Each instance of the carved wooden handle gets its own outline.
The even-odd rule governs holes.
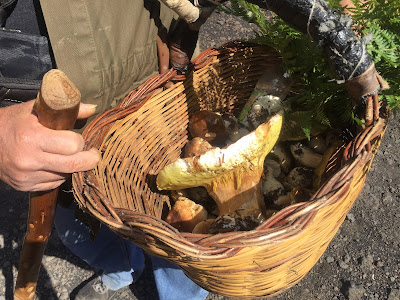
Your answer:
[[[14,299],[19,300],[34,299],[39,272],[43,255],[53,224],[58,192],[58,188],[49,191],[41,192],[30,192],[29,211],[27,225],[27,229],[20,256],[18,275],[15,288]],[[34,105],[34,112],[37,114],[39,122],[44,126],[56,130],[61,130],[72,129],[76,120],[78,114],[81,96],[79,91],[76,87],[62,71],[54,69],[46,73],[43,78],[42,84]]]

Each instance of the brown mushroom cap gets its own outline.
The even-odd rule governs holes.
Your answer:
[[[204,207],[196,203],[185,197],[181,197],[178,201],[176,201],[166,218],[165,221],[173,226],[179,230],[185,232],[192,232],[193,228],[200,222],[207,219],[207,212]]]
[[[189,131],[193,138],[198,137],[202,138],[209,142],[217,143],[217,144],[222,142],[228,138],[228,135],[224,120],[220,114],[210,111],[205,110],[201,110],[193,114],[189,121],[189,126],[188,124]]]

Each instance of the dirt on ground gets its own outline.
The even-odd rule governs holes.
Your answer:
[[[361,299],[392,300],[400,300],[400,212],[399,208],[400,198],[400,152],[400,126],[399,118],[390,120],[387,130],[367,178],[365,186],[330,245],[311,271],[298,284],[272,299],[276,300],[291,299],[299,300],[326,299],[344,299],[357,300]],[[0,299],[13,299],[13,289],[17,272],[18,260],[26,225],[28,206],[28,193],[18,192],[0,182],[0,266]],[[38,299],[48,300],[57,299],[72,299],[80,287],[95,275],[94,271],[62,245],[54,230],[44,256],[37,289]],[[216,12],[202,28],[200,38],[202,49],[218,46],[227,41],[251,36],[253,28],[236,18]],[[155,287],[151,272],[147,270],[138,282],[118,292],[116,299],[157,299],[154,293]],[[211,293],[207,300],[228,300],[228,298]]]

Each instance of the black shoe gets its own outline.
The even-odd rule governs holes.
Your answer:
[[[95,278],[88,282],[77,294],[75,298],[75,300],[110,300],[116,295],[117,291],[114,291],[107,288],[102,281],[100,277],[95,277]]]

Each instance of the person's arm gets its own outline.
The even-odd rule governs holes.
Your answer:
[[[15,105],[0,109],[0,179],[14,188],[21,191],[37,191],[53,189],[57,187],[64,182],[69,173],[88,170],[94,168],[100,160],[100,156],[97,150],[93,149],[87,151],[83,151],[84,141],[80,134],[70,131],[57,131],[46,128],[39,123],[37,118],[32,112],[34,100],[24,103]],[[95,106],[81,104],[78,118],[86,118],[93,114],[95,110]]]

